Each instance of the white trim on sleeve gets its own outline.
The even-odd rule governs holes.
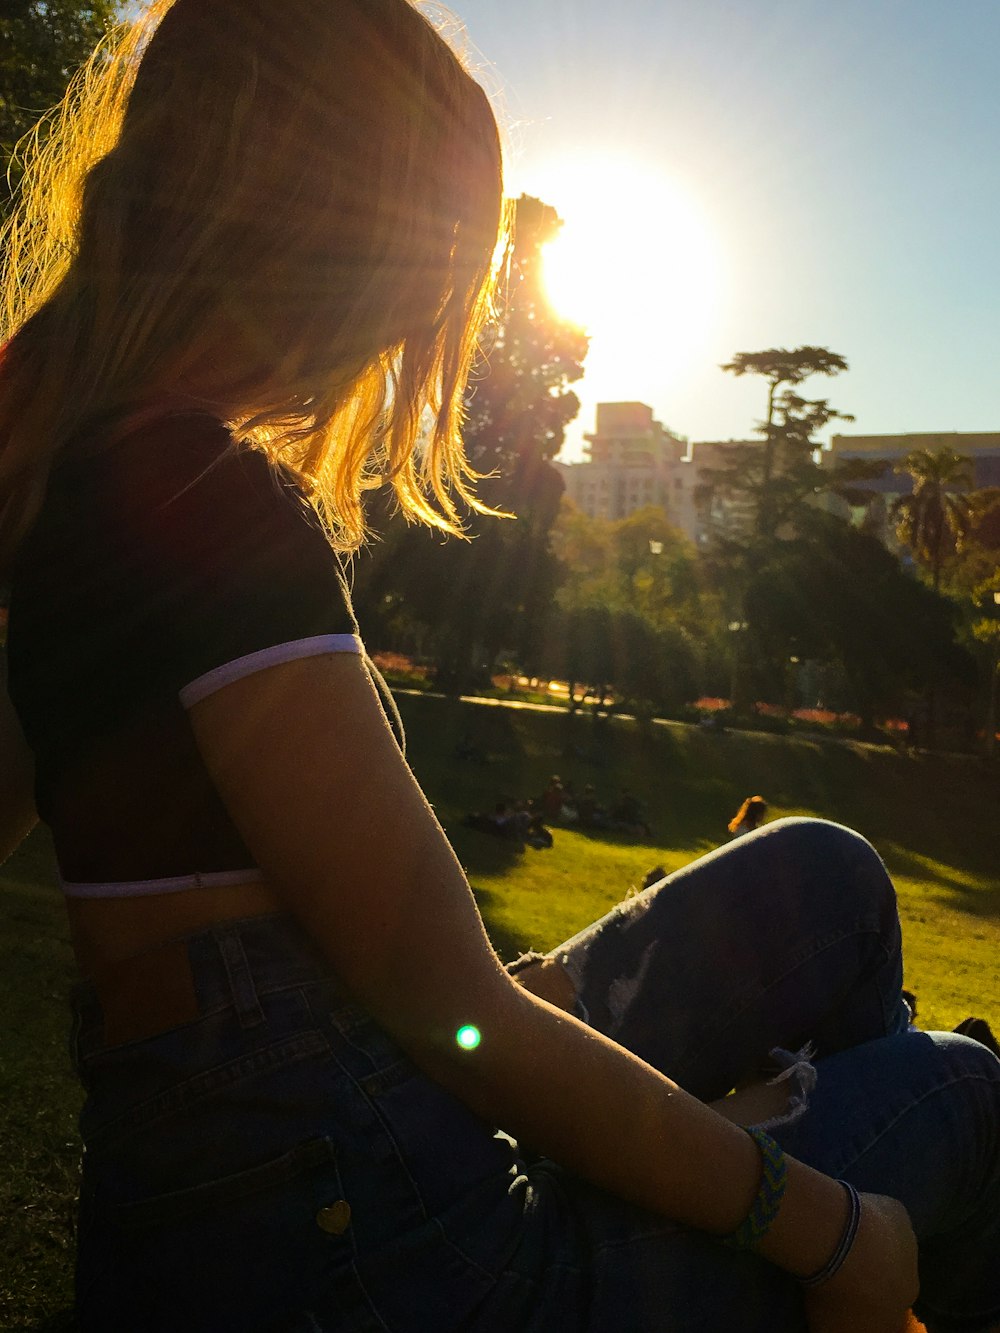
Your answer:
[[[259,650],[214,668],[183,687],[179,693],[180,702],[186,710],[228,684],[277,664],[329,653],[362,653],[362,642],[356,634],[334,633],[290,641]]]

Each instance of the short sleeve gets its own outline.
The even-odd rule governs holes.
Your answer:
[[[271,464],[262,453],[233,444],[225,428],[208,418],[175,418],[157,427],[156,438],[144,437],[121,446],[132,456],[117,472],[128,492],[117,497],[113,524],[122,543],[122,564],[129,569],[129,593],[139,601],[147,649],[155,649],[157,680],[187,708],[233,680],[280,662],[327,652],[361,652],[361,645],[342,568],[315,514],[290,473]]]

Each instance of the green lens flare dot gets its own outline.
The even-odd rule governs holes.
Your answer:
[[[474,1050],[481,1044],[481,1035],[478,1029],[472,1025],[465,1025],[458,1029],[456,1036],[456,1041],[459,1047],[469,1051]]]

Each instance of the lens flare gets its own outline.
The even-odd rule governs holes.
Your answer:
[[[456,1043],[461,1049],[469,1051],[475,1050],[481,1044],[481,1035],[478,1029],[472,1025],[464,1025],[457,1030],[456,1037]]]

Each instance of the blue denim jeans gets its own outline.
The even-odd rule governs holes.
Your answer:
[[[628,1205],[519,1147],[421,1074],[364,1012],[345,1001],[318,950],[289,917],[270,917],[219,926],[189,939],[188,952],[198,994],[199,1019],[163,1035],[109,1049],[103,1044],[100,1002],[86,985],[78,992],[75,1055],[88,1094],[81,1121],[85,1149],[78,1261],[78,1305],[82,1329],[221,1333],[397,1330],[401,1333],[644,1333],[804,1333],[801,1299],[795,1282],[763,1262]],[[637,896],[559,949],[590,1021],[704,1098],[720,1095],[764,1064],[772,1048],[815,1044],[818,1079],[804,1114],[775,1131],[790,1152],[863,1188],[903,1198],[921,1239],[921,1313],[932,1333],[981,1333],[1000,1318],[1000,1061],[971,1039],[907,1032],[900,995],[899,931],[891,885],[871,847],[849,831],[817,821],[784,821],[720,850]]]

